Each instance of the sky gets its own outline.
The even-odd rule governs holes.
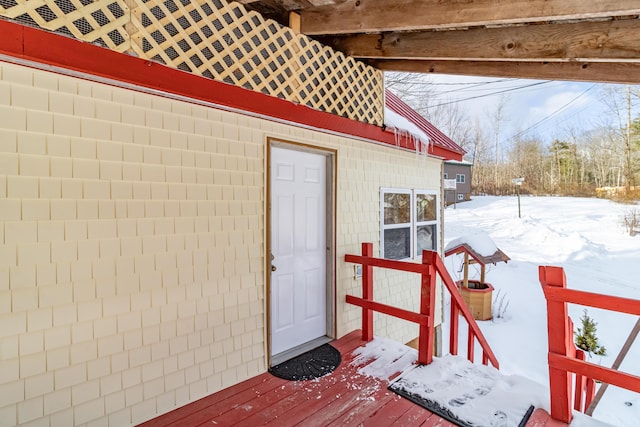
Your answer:
[[[382,365],[374,370],[371,364],[363,374],[388,378],[390,371],[405,370],[401,376],[417,393],[422,388],[426,397],[438,395],[442,402],[449,403],[459,397],[467,403],[450,408],[458,412],[477,415],[478,405],[495,409],[484,415],[491,417],[498,410],[510,414],[511,396],[519,393],[518,403],[524,401],[549,410],[548,384],[546,303],[538,277],[538,265],[562,266],[565,271],[569,288],[636,299],[640,299],[640,287],[636,278],[640,276],[640,235],[631,237],[620,221],[633,207],[595,198],[537,197],[521,197],[522,218],[518,217],[517,199],[513,197],[481,196],[445,209],[444,241],[446,245],[457,239],[472,241],[489,238],[511,258],[510,262],[487,267],[486,280],[494,286],[493,320],[478,323],[499,362],[502,379],[491,372],[471,369],[457,358],[445,357],[437,360],[436,370],[428,373],[413,370],[416,355],[410,356],[396,349],[387,341],[373,342],[372,348],[362,352],[382,359]],[[636,427],[640,418],[640,396],[636,393],[610,386],[591,418],[575,412],[572,427],[595,427],[604,424],[619,427]],[[607,348],[607,356],[592,356],[590,362],[611,367],[638,317],[588,307],[588,315],[595,321],[599,343]],[[633,344],[620,370],[640,376],[640,339]],[[445,265],[455,281],[460,279],[461,255],[445,258]],[[584,307],[569,303],[569,312],[575,326],[579,326]],[[459,353],[466,354],[466,325],[460,320]],[[443,328],[443,346],[448,349],[449,320],[446,316]],[[470,273],[470,278],[478,279],[477,264]],[[445,297],[445,317],[449,312],[450,299]],[[477,359],[483,353],[477,344],[475,351]]]
[[[546,142],[551,142],[555,138],[564,136],[567,132],[583,129],[589,129],[606,121],[609,109],[602,100],[605,87],[614,85],[574,82],[516,79],[491,78],[467,76],[439,75],[434,74],[426,76],[436,94],[432,100],[431,105],[445,104],[455,102],[462,106],[471,121],[476,117],[493,136],[497,105],[504,99],[504,119],[501,124],[500,139],[506,142],[521,133],[540,137]]]

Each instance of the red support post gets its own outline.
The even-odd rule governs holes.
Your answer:
[[[368,264],[362,263],[362,296],[365,301],[373,301],[373,267]],[[362,337],[364,341],[371,341],[373,338],[373,310],[362,307]],[[373,257],[373,243],[362,243],[362,253],[363,257]]]
[[[470,324],[468,328],[467,345],[467,356],[468,360],[472,363],[474,362],[475,338],[475,336],[472,328]]]
[[[458,355],[458,339],[459,317],[459,309],[457,305],[453,299],[451,301],[450,331],[450,354],[454,355]]]
[[[569,322],[567,306],[566,302],[551,301],[547,298],[547,314],[548,334],[549,354],[556,354],[564,356],[570,353],[569,347],[573,345],[572,341],[573,332],[569,333]],[[572,418],[571,407],[571,374],[566,370],[555,368],[549,366],[551,405],[551,418],[570,424]],[[566,288],[566,277],[562,268],[550,266],[539,266],[539,279],[543,289],[550,287]]]
[[[595,382],[593,378],[587,378],[586,380],[585,395],[585,403],[583,412],[586,412],[586,410],[591,404],[594,398],[595,394]]]
[[[419,364],[431,364],[433,357],[435,327],[434,329],[435,307],[436,300],[435,296],[436,286],[435,261],[435,257],[438,253],[431,251],[423,251],[422,258],[422,265],[426,267],[421,275],[420,314],[429,316],[427,325],[419,325],[418,361]]]
[[[588,379],[580,374],[576,373],[575,379],[574,402],[574,409],[580,412],[584,412],[584,411],[588,405],[583,407],[583,394],[586,387],[586,380]],[[585,360],[585,356],[584,351],[580,350],[576,350],[576,358],[580,360]]]

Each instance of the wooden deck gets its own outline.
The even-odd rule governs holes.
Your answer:
[[[436,426],[449,427],[455,425],[386,389],[389,382],[358,374],[360,366],[350,363],[354,360],[353,351],[366,343],[361,340],[361,331],[355,331],[332,343],[342,354],[343,362],[333,373],[317,380],[303,381],[286,381],[266,373],[250,379],[144,423],[143,427],[178,426],[184,427],[201,426],[245,426],[249,427],[266,426],[340,426],[347,425],[384,427],[389,426]],[[546,412],[538,409],[527,425],[531,427],[558,427],[567,425],[550,420]]]

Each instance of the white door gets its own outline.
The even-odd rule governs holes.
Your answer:
[[[271,152],[271,239],[272,262],[270,306],[271,324],[271,355],[275,355],[323,336],[327,334],[326,229],[326,157],[318,154],[272,147]]]

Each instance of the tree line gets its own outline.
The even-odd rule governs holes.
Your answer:
[[[616,193],[626,198],[640,198],[640,192],[634,188],[640,185],[640,117],[636,106],[640,100],[640,88],[636,86],[612,85],[599,85],[600,100],[606,107],[606,117],[602,117],[600,123],[593,123],[588,128],[574,129],[568,128],[558,129],[558,136],[549,141],[545,141],[533,132],[521,132],[506,139],[501,130],[509,118],[507,116],[509,97],[502,95],[493,112],[487,112],[482,124],[478,117],[471,118],[471,112],[465,111],[455,101],[435,105],[429,100],[435,89],[429,87],[428,77],[405,73],[390,73],[385,77],[389,88],[467,151],[465,159],[473,163],[472,172],[472,193],[477,194],[502,195],[515,193],[514,178],[525,178],[520,193],[538,195],[595,196],[597,189],[607,187],[620,187],[624,191]]]

